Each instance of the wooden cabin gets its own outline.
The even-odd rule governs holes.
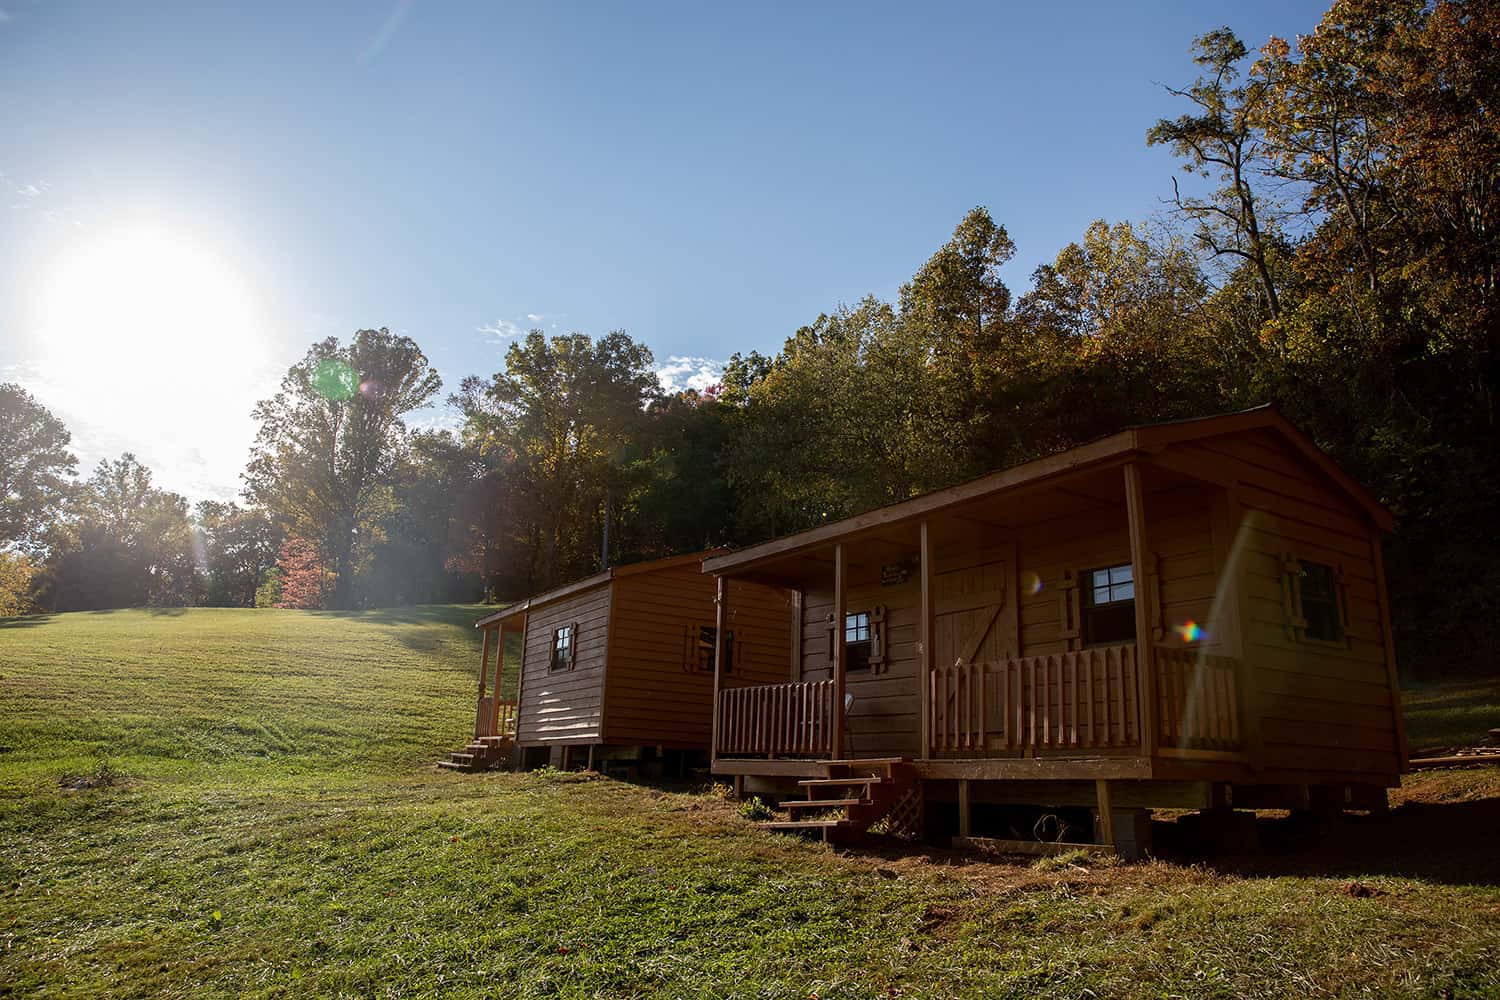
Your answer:
[[[981,828],[986,814],[1014,831],[1014,806],[1076,807],[1099,842],[1125,844],[1148,834],[1150,808],[1220,810],[1263,807],[1381,808],[1407,761],[1381,549],[1392,515],[1279,413],[1263,408],[1236,414],[1132,428],[1083,446],[801,533],[704,560],[703,570],[717,579],[721,614],[734,619],[738,588],[755,583],[791,591],[795,627],[790,673],[771,685],[747,672],[716,672],[712,772],[769,787],[800,780],[808,799],[788,805],[843,816],[778,824],[788,828],[860,829],[883,816],[892,829],[953,823],[960,838],[1007,831]]]
[[[715,583],[699,571],[705,552],[690,555],[616,567],[537,595],[481,619],[475,626],[484,630],[474,744],[453,759],[456,766],[485,765],[517,748],[521,766],[658,768],[668,755],[683,765],[707,760],[710,745],[716,628],[724,632],[722,676],[756,685],[786,678],[793,644],[789,592],[757,584],[735,585],[734,610],[725,623],[715,623]],[[513,684],[506,681],[504,649],[509,636],[520,636],[520,663],[511,662]],[[514,698],[496,698],[495,693],[512,689]]]

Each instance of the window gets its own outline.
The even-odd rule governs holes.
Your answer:
[[[695,646],[695,655],[698,670],[712,673],[714,669],[716,630],[715,626],[700,626],[697,631],[697,640]],[[724,674],[732,673],[734,658],[734,633],[730,629],[725,635],[725,655]]]
[[[870,611],[846,614],[845,621],[846,671],[870,670],[874,645]]]
[[[575,636],[574,631],[575,626],[570,625],[557,628],[553,633],[551,658],[548,668],[552,671],[572,669]]]
[[[1087,646],[1131,641],[1136,637],[1133,569],[1130,563],[1087,571],[1083,575],[1082,614],[1083,640]]]
[[[1342,634],[1337,575],[1332,566],[1299,559],[1298,566],[1301,615],[1305,622],[1303,633],[1306,638],[1331,642],[1342,641]]]

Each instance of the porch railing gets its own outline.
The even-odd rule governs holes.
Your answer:
[[[834,681],[825,681],[768,685],[725,689],[719,693],[719,727],[718,752],[726,755],[807,756],[828,756],[831,750],[834,697]]]
[[[1233,751],[1241,748],[1237,672],[1237,661],[1231,658],[1204,654],[1192,649],[1160,647],[1156,649],[1159,737],[1162,746],[1186,749]]]
[[[476,709],[475,737],[507,736],[513,739],[516,735],[517,705],[516,700],[501,700],[497,705],[491,695],[479,697]]]
[[[1095,751],[1141,746],[1141,720],[1138,647],[1132,643],[997,661],[953,664],[936,668],[930,676],[930,755],[943,757],[985,756],[990,753]],[[718,703],[718,751],[721,755],[832,757],[833,680],[724,689]],[[1233,752],[1241,749],[1237,660],[1187,649],[1158,646],[1154,651],[1157,680],[1157,742],[1161,747],[1183,750]]]
[[[959,663],[937,668],[931,675],[930,721],[931,753],[945,756],[982,755],[987,751],[1059,751],[1122,748],[1141,744],[1137,645],[1122,644],[993,662]],[[1158,647],[1154,651],[1157,680],[1158,743],[1163,747],[1234,752],[1240,749],[1236,660],[1190,649]]]
[[[946,755],[970,751],[1040,749],[1101,749],[1139,744],[1139,713],[1136,670],[1137,658],[1134,643],[992,662],[961,662],[936,668],[931,675],[930,728],[932,751]]]

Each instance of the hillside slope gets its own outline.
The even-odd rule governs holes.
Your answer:
[[[1492,849],[1500,780],[1459,771],[1423,775],[1388,819],[1352,819],[1327,846],[1247,858],[1114,866],[1080,858],[1027,865],[924,852],[846,854],[764,833],[712,789],[656,789],[578,775],[458,775],[435,770],[431,761],[468,735],[477,655],[473,608],[440,607],[357,614],[205,610],[79,614],[0,623],[0,996],[346,997],[485,996],[778,997],[1457,995],[1500,995],[1500,865]]]

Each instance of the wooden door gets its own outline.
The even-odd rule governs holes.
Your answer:
[[[950,666],[962,656],[972,662],[989,662],[1018,656],[1017,618],[1009,604],[1015,600],[1013,563],[1009,559],[991,553],[978,556],[987,560],[934,574],[935,662],[937,666]]]
[[[1003,701],[1000,691],[991,689],[985,664],[1016,657],[1019,653],[1017,599],[1015,592],[1014,548],[1004,553],[976,551],[964,564],[934,575],[934,676],[930,681],[932,750],[985,753],[1002,721],[996,707]]]

